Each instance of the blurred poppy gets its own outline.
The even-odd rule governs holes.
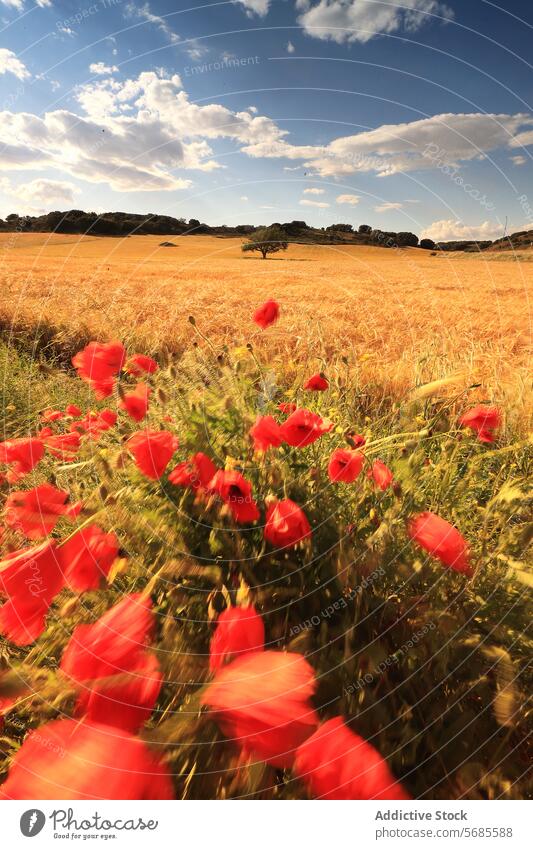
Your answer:
[[[40,435],[46,448],[52,456],[63,461],[73,460],[80,447],[80,435],[75,431],[62,434],[50,435],[45,435],[41,430]]]
[[[249,431],[254,443],[254,450],[257,452],[265,452],[271,447],[278,447],[283,442],[280,427],[273,417],[269,415],[267,416],[258,416],[255,423]]]
[[[77,417],[82,415],[82,411],[77,405],[73,404],[68,404],[65,409],[65,413],[69,416],[73,417]]]
[[[366,443],[366,439],[363,435],[353,432],[347,432],[346,435],[346,439],[353,449],[362,448]]]
[[[311,529],[308,521],[304,513],[296,503],[289,499],[285,499],[271,504],[267,510],[264,531],[264,538],[275,546],[281,548],[294,546],[299,542],[311,536]]]
[[[371,468],[368,472],[367,475],[374,483],[377,487],[383,491],[387,490],[390,487],[394,480],[392,472],[381,460],[375,460]]]
[[[53,599],[64,586],[64,579],[55,542],[48,541],[29,549],[23,549],[7,554],[0,562],[0,594],[8,599],[0,609],[0,632],[17,645],[27,645],[33,642],[45,629],[45,619]]]
[[[469,563],[468,552],[468,545],[458,530],[443,518],[431,512],[427,511],[416,516],[409,522],[408,531],[411,539],[431,555],[439,560],[447,567],[464,574],[471,575],[472,571]]]
[[[387,763],[373,746],[348,728],[341,717],[337,717],[322,724],[315,733],[302,744],[296,753],[294,771],[302,780],[314,797],[330,800],[407,800],[411,798],[392,774]]]
[[[91,342],[72,358],[72,363],[76,369],[79,377],[90,385],[98,398],[105,398],[113,392],[116,376],[120,371],[125,362],[126,354],[124,347],[120,342],[103,343]]]
[[[74,590],[80,592],[97,589],[108,574],[113,563],[118,556],[119,544],[116,536],[112,533],[105,533],[101,528],[94,524],[80,530],[58,548],[58,552],[67,584]]]
[[[231,738],[244,752],[281,768],[291,767],[297,749],[318,725],[319,719],[309,701],[315,689],[315,676],[312,668],[301,654],[269,651],[248,654],[236,660],[219,670],[215,678],[202,697],[202,703],[210,707],[213,712],[213,717],[221,727],[225,735]]]
[[[210,670],[215,671],[236,657],[252,651],[260,651],[264,649],[265,632],[262,618],[252,605],[248,607],[230,607],[223,611],[218,618],[217,626],[210,643]]]
[[[333,423],[323,419],[318,415],[306,409],[301,408],[294,411],[285,421],[280,428],[283,439],[286,443],[293,447],[304,447],[313,443],[325,433],[329,432],[333,428]]]
[[[501,411],[495,406],[481,405],[477,405],[465,413],[459,420],[459,424],[472,430],[477,434],[478,438],[481,442],[492,443],[495,438],[495,431],[501,426],[502,418]]]
[[[0,443],[0,462],[11,467],[7,475],[7,480],[12,483],[19,480],[32,470],[42,458],[44,454],[44,447],[42,443],[39,439],[32,437],[8,440]]]
[[[121,800],[130,799],[139,800],[172,799],[174,795],[171,781],[166,767],[161,764],[143,741],[126,732],[100,724],[72,719],[59,719],[45,724],[29,733],[12,761],[7,780],[0,788],[0,799],[79,800],[90,799]]]
[[[21,532],[30,539],[37,539],[45,536],[53,530],[60,516],[75,517],[81,508],[79,503],[71,505],[67,504],[68,492],[59,490],[46,482],[28,491],[15,491],[10,493],[5,504],[5,521],[8,526]]]
[[[320,373],[316,373],[309,378],[304,385],[304,390],[311,391],[325,391],[329,388],[329,384],[326,378]]]
[[[229,508],[235,521],[241,523],[250,523],[256,521],[259,517],[259,511],[253,498],[251,485],[239,472],[233,471],[218,470],[213,477],[209,484],[209,491],[218,495]]]
[[[127,441],[127,448],[133,456],[138,469],[147,477],[156,480],[161,478],[172,456],[178,447],[178,439],[171,433],[165,430],[159,431],[147,429],[135,433]]]
[[[191,488],[195,490],[206,488],[209,483],[217,471],[216,466],[210,458],[202,452],[197,452],[190,459],[179,464],[169,473],[168,479],[173,485]]]
[[[264,303],[261,307],[256,310],[253,316],[253,321],[263,329],[265,329],[276,321],[279,317],[279,305],[275,300],[271,299]]]
[[[134,354],[129,358],[125,369],[132,375],[139,378],[143,373],[152,374],[158,369],[158,365],[155,360],[148,356],[141,354]]]
[[[47,422],[53,422],[61,419],[64,417],[64,413],[59,410],[47,409],[41,413],[41,417],[42,421]]]
[[[284,414],[290,414],[297,410],[297,404],[290,402],[283,402],[277,405],[277,409],[281,411]]]
[[[357,478],[361,471],[364,463],[364,457],[358,450],[338,449],[332,453],[328,466],[328,476],[332,482],[338,482],[351,483]]]
[[[115,726],[130,731],[137,731],[151,715],[160,691],[162,678],[156,658],[146,651],[147,643],[154,629],[154,621],[150,599],[140,594],[131,594],[109,610],[92,625],[80,625],[76,627],[63,653],[60,669],[78,685],[79,691],[76,707],[78,715],[83,715],[93,721]]]
[[[151,390],[145,383],[138,383],[133,391],[124,394],[122,399],[119,404],[119,407],[127,412],[129,416],[137,422],[141,421],[146,416],[148,409],[148,401]]]

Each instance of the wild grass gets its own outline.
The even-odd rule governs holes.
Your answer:
[[[262,522],[238,528],[217,503],[206,504],[166,481],[150,482],[135,469],[123,442],[138,426],[121,413],[118,427],[84,448],[73,465],[53,463],[36,468],[26,486],[51,477],[85,505],[79,522],[95,522],[118,535],[125,557],[103,590],[78,596],[65,589],[54,603],[45,633],[27,650],[3,642],[3,662],[29,683],[30,693],[8,714],[1,744],[4,772],[30,728],[73,711],[73,691],[56,668],[74,626],[94,620],[126,593],[149,587],[158,622],[153,645],[166,680],[154,713],[141,735],[158,747],[174,776],[176,798],[305,798],[305,788],[294,776],[259,763],[244,766],[236,748],[199,707],[199,697],[209,678],[207,655],[212,627],[207,614],[214,595],[235,602],[247,595],[265,619],[267,648],[303,652],[314,668],[318,684],[315,703],[323,720],[340,713],[381,752],[411,794],[419,798],[519,798],[529,795],[530,711],[528,701],[530,641],[527,593],[533,579],[528,554],[531,538],[531,446],[511,425],[492,447],[457,429],[457,414],[477,392],[458,380],[421,389],[400,399],[386,396],[379,381],[374,395],[367,375],[344,355],[327,360],[330,390],[311,396],[303,391],[301,377],[313,361],[310,354],[300,359],[298,346],[289,360],[283,346],[268,359],[277,342],[223,348],[228,334],[208,338],[188,324],[196,342],[178,359],[163,357],[146,425],[171,429],[180,439],[176,462],[201,449],[220,467],[239,469],[250,480],[263,517],[268,497],[289,497],[302,506],[313,528],[312,542],[287,553],[272,551],[263,543]],[[39,409],[87,399],[82,386],[66,374],[40,370],[10,350],[1,362],[9,426],[17,434],[36,424]],[[334,422],[334,430],[306,449],[279,448],[262,458],[254,456],[247,431],[258,413],[276,415],[280,399],[308,406]],[[406,534],[406,520],[420,510],[432,510],[457,526],[472,547],[473,579],[446,569],[415,547]],[[325,472],[332,449],[345,445],[346,430],[365,433],[367,464],[379,457],[392,468],[397,486],[382,493],[362,474],[353,485],[331,484]],[[10,531],[4,544],[14,548],[22,543]],[[57,537],[72,533],[71,525],[59,523]],[[327,613],[339,598],[346,603]]]

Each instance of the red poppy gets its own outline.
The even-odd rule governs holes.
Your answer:
[[[126,732],[101,724],[71,719],[60,719],[48,723],[30,732],[13,759],[7,780],[0,788],[0,799],[79,800],[90,799],[137,800],[172,799],[174,795],[169,773],[143,741]]]
[[[217,471],[216,467],[212,460],[202,452],[198,452],[188,460],[177,465],[170,473],[168,477],[169,482],[177,486],[187,487],[196,490],[206,488],[209,483]]]
[[[158,369],[158,365],[155,360],[148,356],[141,354],[133,354],[128,360],[126,370],[132,375],[139,378],[143,373],[152,374]]]
[[[311,537],[311,529],[308,521],[304,513],[296,503],[289,499],[272,503],[267,510],[264,531],[264,538],[275,546],[281,548],[292,547],[301,541]]]
[[[294,771],[304,782],[313,796],[321,799],[334,800],[407,800],[411,798],[392,774],[387,763],[373,746],[348,728],[341,717],[337,717],[322,724],[315,733],[302,744],[296,753]]]
[[[444,519],[431,512],[426,511],[413,518],[409,523],[408,530],[410,537],[428,553],[439,560],[447,567],[464,574],[471,575],[472,571],[469,562],[468,544],[457,529]]]
[[[91,590],[98,589],[103,579],[107,578],[112,565],[118,555],[119,545],[117,538],[113,533],[106,533],[96,525],[90,525],[76,533],[61,546],[58,551],[66,581],[73,590],[81,592]]]
[[[137,731],[151,714],[160,692],[162,677],[156,658],[146,651],[147,642],[154,629],[154,622],[150,599],[140,594],[131,594],[109,610],[93,624],[77,626],[63,653],[61,670],[78,685],[77,713],[91,720],[133,732]]]
[[[258,416],[255,423],[249,432],[254,442],[254,450],[257,452],[265,452],[271,447],[278,447],[283,441],[280,427],[273,417],[269,415],[267,416]]]
[[[277,405],[277,409],[283,413],[288,415],[296,411],[297,407],[296,403],[287,402],[283,402]]]
[[[214,712],[214,717],[226,735],[231,738],[247,753],[281,768],[291,767],[297,749],[318,725],[319,719],[309,700],[315,689],[315,678],[313,670],[301,654],[265,651],[251,653],[232,662],[220,670],[202,698],[202,703],[209,706]]]
[[[364,463],[364,458],[360,451],[344,449],[337,449],[331,455],[328,467],[328,476],[332,482],[337,482],[352,483],[357,478],[361,471]]]
[[[148,409],[148,401],[151,390],[145,383],[138,383],[133,391],[125,393],[118,406],[127,412],[129,416],[137,422],[141,421],[146,416]]]
[[[126,354],[124,347],[120,342],[103,343],[91,342],[72,358],[72,362],[78,373],[79,377],[90,385],[98,398],[105,398],[113,392],[116,377],[125,362]]]
[[[44,434],[42,429],[39,436],[43,439],[44,444],[51,455],[61,460],[66,461],[74,459],[80,447],[80,434],[74,431],[63,434],[52,435]]]
[[[351,447],[355,449],[363,447],[366,443],[366,439],[363,435],[352,432],[345,435]]]
[[[481,405],[477,405],[465,413],[459,420],[459,424],[472,430],[477,434],[478,438],[481,442],[492,443],[495,437],[494,432],[501,426],[502,418],[501,411],[495,406]]]
[[[304,389],[308,391],[325,391],[329,388],[329,384],[326,378],[320,373],[316,373],[309,378],[304,385]]]
[[[241,523],[250,523],[256,521],[260,514],[252,495],[252,486],[239,472],[218,470],[209,483],[209,491],[218,495],[229,508],[235,521]]]
[[[294,411],[285,421],[280,428],[283,439],[287,444],[293,447],[304,447],[313,443],[325,433],[329,432],[333,428],[333,423],[323,419],[318,415],[306,409],[301,408]]]
[[[8,497],[5,504],[5,521],[8,526],[23,533],[30,539],[38,539],[51,533],[61,515],[72,519],[78,514],[81,508],[81,503],[71,505],[67,504],[68,492],[59,490],[46,482],[28,491],[13,491]]]
[[[77,405],[73,404],[68,404],[65,409],[65,413],[69,416],[73,417],[77,417],[82,415],[82,411]]]
[[[64,413],[62,411],[58,410],[47,409],[41,413],[41,417],[42,421],[47,422],[53,422],[61,419],[64,417]]]
[[[262,651],[264,647],[265,636],[263,620],[252,605],[248,607],[230,607],[221,613],[218,619],[216,629],[210,643],[210,670],[215,671],[234,658],[253,651]]]
[[[161,478],[171,458],[178,446],[178,440],[171,432],[163,430],[159,431],[147,429],[134,433],[127,442],[128,449],[133,456],[138,469],[147,477],[156,480]]]
[[[10,440],[0,443],[0,462],[11,467],[7,475],[7,480],[12,483],[19,480],[32,470],[42,458],[44,454],[44,447],[41,441],[36,438],[29,437]]]
[[[97,441],[102,433],[108,430],[116,424],[117,418],[117,414],[109,409],[105,409],[97,413],[93,412],[87,412],[83,419],[71,423],[69,429],[72,433],[76,431],[85,433],[89,438]]]
[[[254,322],[262,328],[265,329],[277,321],[280,312],[279,305],[275,300],[271,299],[264,303],[261,307],[256,310],[253,316]]]
[[[53,599],[64,586],[64,580],[55,542],[47,541],[34,548],[19,550],[6,555],[0,562],[0,595],[7,597],[7,601],[0,609],[0,632],[4,633],[10,640],[18,645],[27,645],[33,642],[45,629],[45,619]]]
[[[373,480],[374,484],[383,491],[387,490],[392,485],[394,478],[391,470],[380,460],[376,460],[367,474],[368,477]]]

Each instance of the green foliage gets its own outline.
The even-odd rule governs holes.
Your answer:
[[[382,754],[413,795],[420,798],[516,798],[528,795],[528,660],[531,649],[526,593],[533,577],[526,553],[531,540],[531,446],[521,441],[487,446],[456,430],[453,400],[409,401],[386,412],[378,401],[363,399],[346,363],[329,363],[329,392],[305,394],[288,375],[299,371],[295,363],[269,363],[267,375],[251,349],[217,352],[208,345],[185,354],[179,362],[163,364],[157,375],[146,425],[173,430],[180,438],[176,463],[202,450],[219,466],[243,471],[263,512],[268,497],[291,498],[303,507],[313,529],[312,540],[289,552],[269,551],[260,524],[239,529],[218,502],[199,499],[193,491],[143,478],[123,449],[124,439],[139,427],[122,413],[119,427],[86,446],[75,464],[55,467],[56,482],[85,503],[82,521],[95,522],[118,535],[126,558],[105,591],[76,596],[65,590],[53,606],[44,635],[27,650],[3,644],[6,662],[31,683],[33,694],[8,714],[1,744],[5,769],[28,729],[72,708],[72,693],[55,669],[75,624],[94,620],[125,593],[149,587],[160,623],[154,645],[167,683],[143,736],[160,744],[177,781],[177,798],[305,798],[303,787],[290,776],[263,765],[237,769],[238,752],[198,707],[200,691],[209,677],[207,656],[213,625],[207,620],[210,599],[235,601],[245,592],[263,615],[269,648],[304,652],[318,675],[316,705],[324,719],[342,713]],[[277,403],[293,400],[333,420],[335,428],[313,445],[297,450],[284,445],[262,457],[254,456],[248,431],[258,414],[280,416]],[[470,580],[420,552],[407,537],[406,520],[419,510],[432,510],[453,523],[470,543],[475,574]],[[75,401],[72,379],[58,373],[40,375],[42,398],[29,409],[14,398],[34,396],[33,371],[14,359],[3,366],[6,411],[12,404],[10,426],[26,428],[38,407]],[[367,466],[378,457],[393,469],[396,485],[383,493],[363,474],[352,484],[331,484],[325,471],[332,449],[346,446],[345,432],[365,433]],[[61,538],[72,532],[67,522],[56,531]],[[44,479],[38,467],[31,481]]]

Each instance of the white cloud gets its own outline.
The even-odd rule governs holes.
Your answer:
[[[486,221],[477,225],[470,225],[458,220],[451,219],[436,221],[422,231],[421,238],[429,238],[436,242],[443,241],[468,240],[478,240],[482,241],[493,240],[502,236],[502,226],[490,221]]]
[[[77,33],[71,28],[61,23],[56,25],[57,30],[62,34],[70,37],[74,37]]]
[[[3,192],[22,203],[21,214],[38,213],[49,209],[55,204],[72,204],[76,195],[80,190],[75,184],[65,181],[39,178],[17,186],[12,184],[8,179],[4,178],[0,182]]]
[[[137,6],[133,3],[128,3],[125,8],[125,13],[131,18],[138,18],[154,25],[162,32],[171,43],[178,43],[180,38],[172,29],[166,19],[153,13],[151,9],[150,4],[147,2],[141,6]]]
[[[310,188],[308,188],[304,189],[304,194],[318,195],[322,195],[325,193],[325,189],[314,187]]]
[[[7,73],[11,73],[21,80],[27,79],[32,76],[22,61],[18,59],[15,53],[8,49],[4,48],[0,48],[0,75]]]
[[[295,47],[290,40],[289,40],[286,46],[287,53],[292,54],[295,52]]]
[[[114,65],[107,65],[103,62],[98,62],[89,64],[89,69],[90,73],[97,75],[106,75],[118,72],[118,67]]]
[[[360,197],[352,194],[342,194],[336,197],[336,204],[341,204],[356,205],[359,203]]]
[[[241,196],[240,199],[242,202],[246,202],[250,199],[246,196]]]
[[[270,4],[270,0],[232,0],[237,5],[239,4],[245,7],[246,13],[249,17],[253,17],[254,14],[264,18],[268,12]]]
[[[385,202],[374,207],[375,212],[384,212],[402,209],[403,208],[403,204],[399,202]]]
[[[376,129],[337,139],[321,149],[315,148],[316,153],[304,165],[322,176],[337,176],[359,172],[374,172],[381,176],[410,171],[459,167],[460,163],[482,158],[486,153],[501,147],[515,147],[517,130],[524,125],[533,126],[533,116],[526,114],[461,114],[447,113],[407,123],[380,126]],[[527,136],[529,132],[522,132],[522,139]],[[533,129],[530,142],[533,143]]]
[[[516,156],[511,156],[511,160],[515,166],[521,166],[525,164],[526,164],[527,160],[525,156],[521,155],[514,155]]]
[[[322,202],[306,199],[302,199],[298,202],[303,206],[306,206],[318,208],[329,208],[330,204],[326,202]]]
[[[24,0],[0,0],[1,4],[14,8],[20,11],[24,8]],[[52,5],[51,0],[35,0],[36,5],[40,7],[48,7]]]
[[[308,35],[324,40],[330,40],[340,43],[367,42],[376,36],[403,30],[413,32],[433,21],[440,22],[438,18],[453,19],[453,12],[451,8],[438,0],[402,0],[398,4],[391,2],[376,2],[376,0],[321,0],[313,6],[305,0],[298,0],[296,6],[302,11],[297,21]]]

